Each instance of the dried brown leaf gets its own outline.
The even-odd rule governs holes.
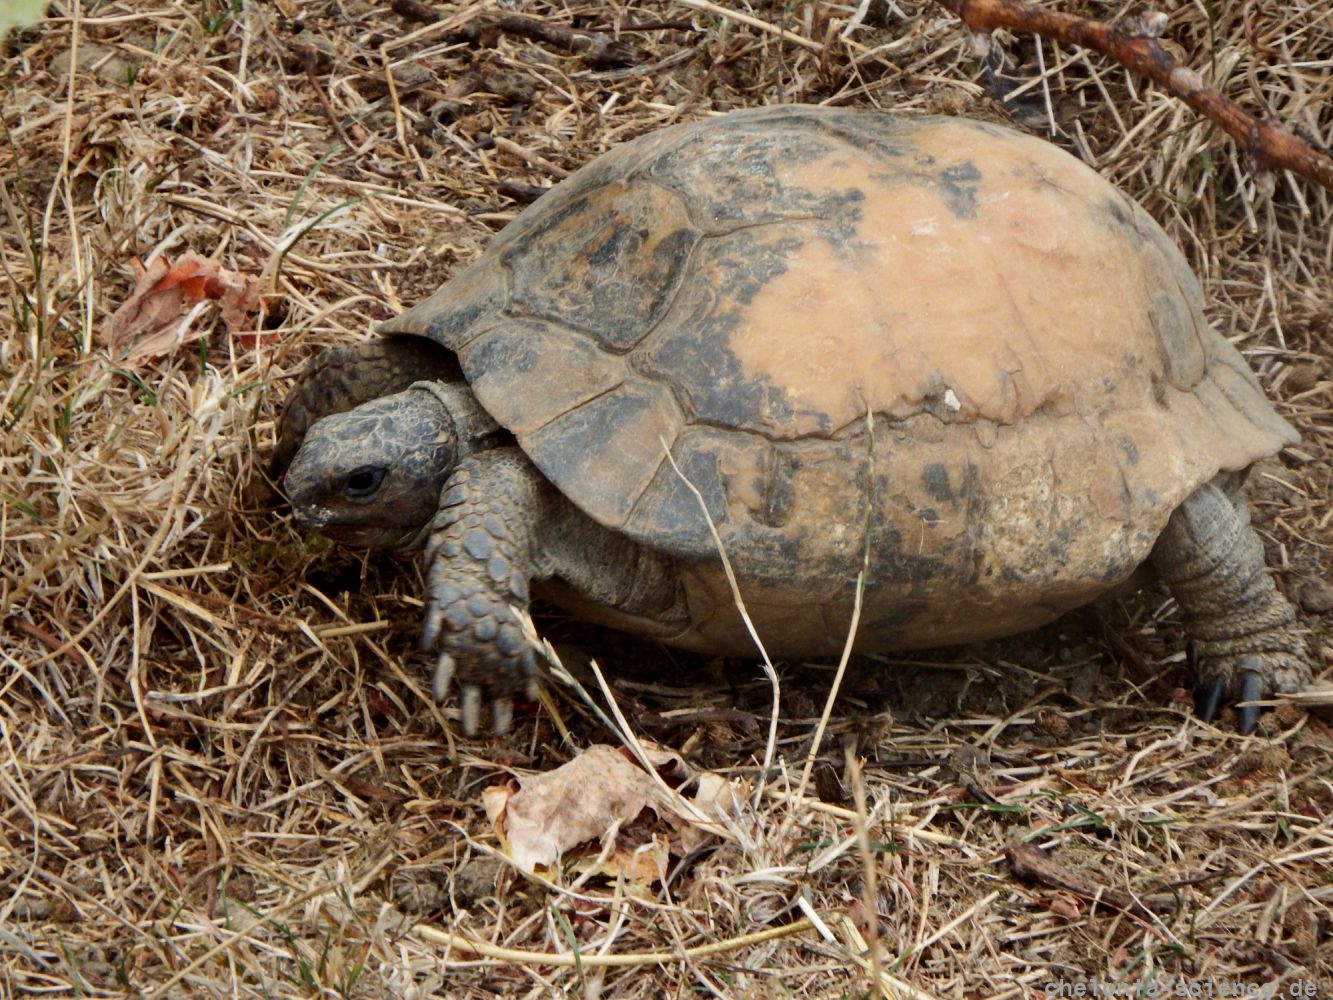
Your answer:
[[[575,759],[550,772],[523,779],[516,791],[512,784],[487,788],[482,796],[491,822],[507,841],[511,858],[526,871],[554,865],[566,851],[594,840],[606,844],[648,808],[674,832],[689,824],[689,819],[675,810],[651,776],[611,746],[594,745]],[[622,855],[630,874],[640,872],[656,878],[659,868],[655,861],[646,868],[636,858],[637,847],[621,845],[608,854],[609,860]],[[679,757],[666,757],[663,762],[679,763]]]
[[[259,277],[226,269],[215,261],[188,251],[173,264],[164,256],[153,257],[145,267],[136,257],[130,262],[136,281],[134,290],[100,331],[97,341],[112,350],[125,350],[124,361],[133,362],[163,355],[181,343],[191,339],[188,323],[182,324],[182,318],[191,307],[206,299],[217,301],[229,331],[236,334],[250,326],[248,316],[260,306]]]

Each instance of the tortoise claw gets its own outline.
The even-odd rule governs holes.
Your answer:
[[[1194,693],[1195,713],[1202,721],[1211,723],[1216,716],[1225,690],[1225,684],[1222,679],[1214,677],[1200,680],[1195,686]]]
[[[1240,676],[1237,700],[1240,705],[1237,710],[1238,714],[1237,729],[1241,735],[1250,735],[1257,726],[1261,708],[1254,705],[1245,705],[1244,703],[1258,700],[1264,696],[1264,681],[1260,674],[1252,670],[1246,670]]]
[[[464,734],[469,737],[475,736],[479,729],[480,711],[482,699],[482,691],[479,686],[471,684],[464,684],[461,689],[460,697],[461,723]]]
[[[508,697],[501,697],[492,701],[492,731],[498,736],[503,736],[510,731],[513,719],[513,703]]]
[[[455,661],[448,653],[441,651],[438,657],[432,680],[432,692],[434,699],[438,702],[444,701],[446,697],[455,672]]]

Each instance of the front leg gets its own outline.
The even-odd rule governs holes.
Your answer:
[[[442,701],[454,676],[460,681],[463,728],[469,735],[476,731],[483,690],[492,698],[494,730],[507,731],[512,713],[510,697],[530,686],[534,673],[533,651],[524,638],[518,612],[529,605],[529,580],[543,569],[536,564],[534,538],[543,509],[542,492],[552,490],[517,448],[503,448],[479,453],[462,461],[442,490],[439,510],[432,523],[425,553],[427,570],[427,609],[421,639],[422,650],[439,652],[432,686],[435,697]]]
[[[505,447],[476,452],[461,462],[444,487],[427,543],[427,606],[421,647],[438,654],[433,686],[434,697],[442,699],[455,675],[460,683],[463,728],[469,735],[476,731],[482,694],[491,698],[494,730],[504,732],[511,721],[511,696],[530,687],[534,680],[534,653],[524,636],[518,612],[528,607],[530,584],[559,578],[562,593],[583,616],[669,639],[687,628],[689,614],[674,560],[594,521],[547,481],[518,447]]]

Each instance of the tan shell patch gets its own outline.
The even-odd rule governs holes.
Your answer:
[[[1060,153],[1059,187],[1052,183],[1046,159],[1053,146],[1021,137],[998,139],[958,123],[922,130],[916,145],[931,166],[874,163],[851,156],[789,167],[787,182],[795,186],[822,184],[865,191],[854,233],[845,241],[809,237],[785,257],[786,269],[767,283],[744,310],[728,344],[745,378],[781,385],[797,412],[821,415],[837,429],[872,411],[906,417],[934,395],[957,419],[1012,423],[1046,406],[1102,405],[1101,400],[1081,400],[1086,388],[1123,372],[1124,356],[1157,357],[1162,351],[1154,324],[1157,253],[1132,227],[1118,226],[1103,204],[1119,199],[1127,218],[1132,208],[1095,175]],[[1197,337],[1188,302],[1166,318],[1176,339]],[[762,428],[781,437],[815,432],[799,419]],[[952,184],[939,180],[951,174],[962,179]]]

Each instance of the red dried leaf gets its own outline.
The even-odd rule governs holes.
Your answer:
[[[136,283],[133,291],[98,334],[98,342],[113,350],[125,350],[125,361],[132,362],[159,356],[194,337],[187,326],[182,329],[182,319],[190,308],[205,299],[217,301],[229,331],[235,334],[254,330],[248,314],[258,310],[260,303],[259,278],[224,268],[215,261],[190,252],[181,256],[173,266],[166,257],[155,257],[146,268],[138,259],[130,261]]]

